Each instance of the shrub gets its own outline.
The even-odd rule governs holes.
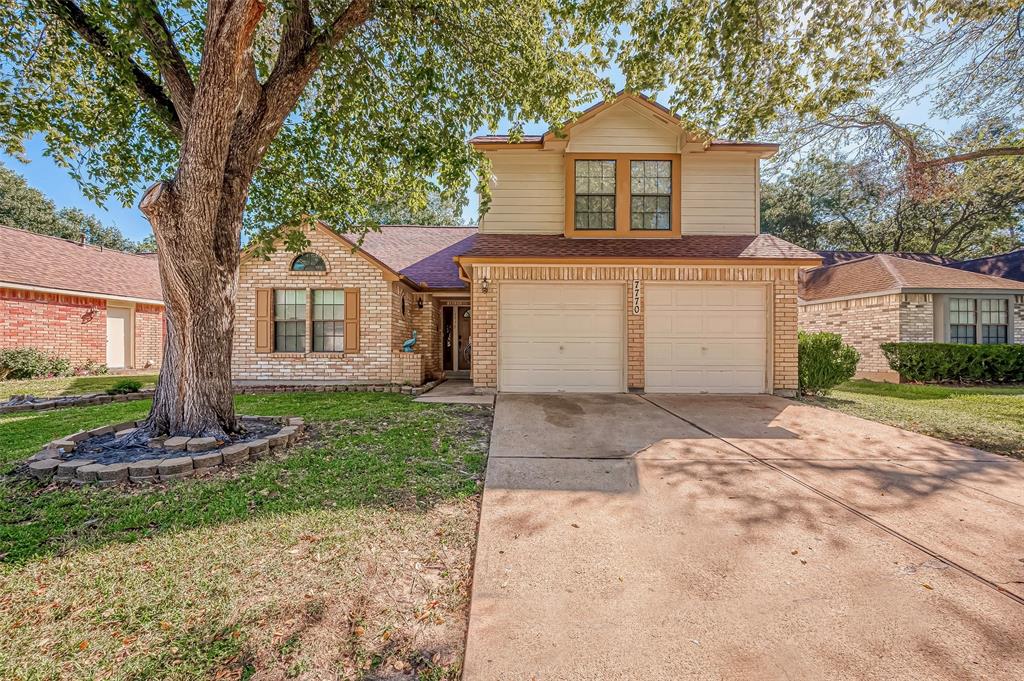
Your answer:
[[[107,393],[112,395],[119,394],[136,393],[141,389],[142,383],[135,379],[127,378],[116,381],[112,387],[107,390]]]
[[[825,394],[836,386],[852,378],[861,355],[852,347],[844,343],[840,334],[824,332],[815,333],[799,332],[798,370],[800,391],[804,394]]]
[[[92,360],[88,360],[74,369],[74,373],[79,376],[104,375],[108,373],[108,369],[105,364],[96,362]]]
[[[1007,383],[1024,382],[1024,345],[977,345],[934,343],[885,343],[881,347],[891,369],[899,373],[903,380],[916,382]]]
[[[13,349],[0,350],[0,380],[13,380],[55,376],[66,376],[71,374],[71,366],[68,360],[49,355],[42,351],[34,348],[19,348]]]

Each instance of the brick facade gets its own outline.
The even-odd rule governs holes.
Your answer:
[[[909,293],[900,295],[899,312],[900,342],[934,343],[935,334],[934,295],[929,293]]]
[[[799,306],[799,326],[801,330],[812,332],[826,331],[840,334],[846,343],[857,349],[861,356],[857,374],[866,375],[890,372],[889,366],[880,348],[881,343],[896,342],[901,339],[901,294],[884,295],[818,303],[810,303]],[[916,322],[920,322],[923,315],[923,308],[914,308],[907,311],[907,315],[914,317]]]
[[[296,254],[281,250],[270,255],[268,260],[244,258],[240,270],[232,364],[234,379],[255,380],[339,380],[391,382],[397,375],[403,383],[409,375],[422,384],[424,374],[433,376],[439,373],[436,349],[426,350],[437,336],[437,326],[429,324],[429,313],[435,309],[430,295],[415,292],[403,283],[390,280],[383,270],[334,237],[318,229],[307,233],[312,245],[306,250],[319,254],[328,266],[325,272],[292,272],[290,266]],[[296,289],[309,292],[315,289],[341,289],[356,288],[360,290],[359,347],[357,352],[311,352],[312,326],[309,322],[311,312],[307,305],[306,351],[301,353],[255,352],[256,289]],[[412,357],[400,357],[401,343],[410,337],[415,327],[420,337]],[[416,305],[419,298],[425,300],[422,312]],[[404,315],[402,309],[403,297],[405,301]]]
[[[105,365],[107,342],[107,301],[102,298],[0,288],[0,348],[35,348],[68,360],[74,367],[89,362]],[[127,350],[135,369],[158,367],[161,361],[164,327],[162,306],[141,304],[134,305],[134,326],[133,347]]]
[[[1014,309],[1014,342],[1020,344],[1024,344],[1024,296],[1018,295],[1014,297],[1013,311]]]
[[[517,265],[476,265],[472,271],[473,280],[471,289],[473,316],[472,330],[474,358],[472,376],[475,387],[496,388],[498,373],[498,299],[501,283],[508,281],[621,281],[626,296],[627,330],[627,383],[630,388],[642,389],[644,380],[644,341],[643,288],[646,281],[667,281],[764,282],[770,285],[772,292],[771,372],[773,389],[778,392],[789,393],[797,388],[797,267],[740,266],[623,266],[583,265],[575,266]],[[640,281],[640,314],[631,312],[632,293],[630,283]],[[483,290],[484,278],[488,283],[488,291]]]

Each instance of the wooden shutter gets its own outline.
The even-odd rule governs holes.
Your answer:
[[[359,352],[360,344],[360,293],[359,289],[345,289],[344,298],[344,352]]]
[[[256,289],[255,337],[255,351],[259,353],[272,352],[273,298],[273,289]]]

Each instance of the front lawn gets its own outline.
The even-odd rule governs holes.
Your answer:
[[[289,393],[238,397],[239,413],[304,416],[310,425],[309,440],[283,456],[218,473],[211,477],[148,489],[108,490],[64,488],[44,490],[32,481],[10,476],[0,480],[0,569],[0,678],[206,679],[211,678],[370,678],[409,673],[415,678],[457,678],[461,657],[479,490],[490,423],[490,410],[415,403],[403,395],[380,393]],[[147,401],[0,416],[0,460],[20,459],[54,437],[93,425],[144,416]]]
[[[1008,387],[953,387],[929,385],[892,384],[855,380],[840,386],[827,397],[805,399],[810,402],[858,416],[993,452],[1024,458],[1024,386]]]
[[[79,376],[37,379],[0,381],[0,402],[6,401],[13,395],[29,394],[39,397],[54,397],[105,392],[121,379],[130,378],[141,381],[143,389],[155,387],[158,374],[109,374],[94,376]]]

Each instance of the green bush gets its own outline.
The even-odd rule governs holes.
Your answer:
[[[900,374],[903,380],[917,382],[1003,383],[1024,382],[1024,345],[979,345],[932,343],[887,343],[880,346],[891,368]]]
[[[0,380],[14,380],[58,376],[69,376],[72,371],[70,362],[65,359],[49,355],[42,351],[34,348],[0,349]]]
[[[799,332],[798,370],[800,391],[804,394],[825,394],[836,386],[847,381],[853,377],[861,355],[852,347],[844,343],[840,334],[824,332],[813,333]]]
[[[90,359],[75,368],[74,373],[79,376],[104,375],[108,373],[108,369],[106,365],[101,363],[96,362]]]
[[[113,386],[107,390],[107,393],[111,395],[133,393],[139,392],[143,383],[135,379],[127,378],[119,380],[113,384]]]

